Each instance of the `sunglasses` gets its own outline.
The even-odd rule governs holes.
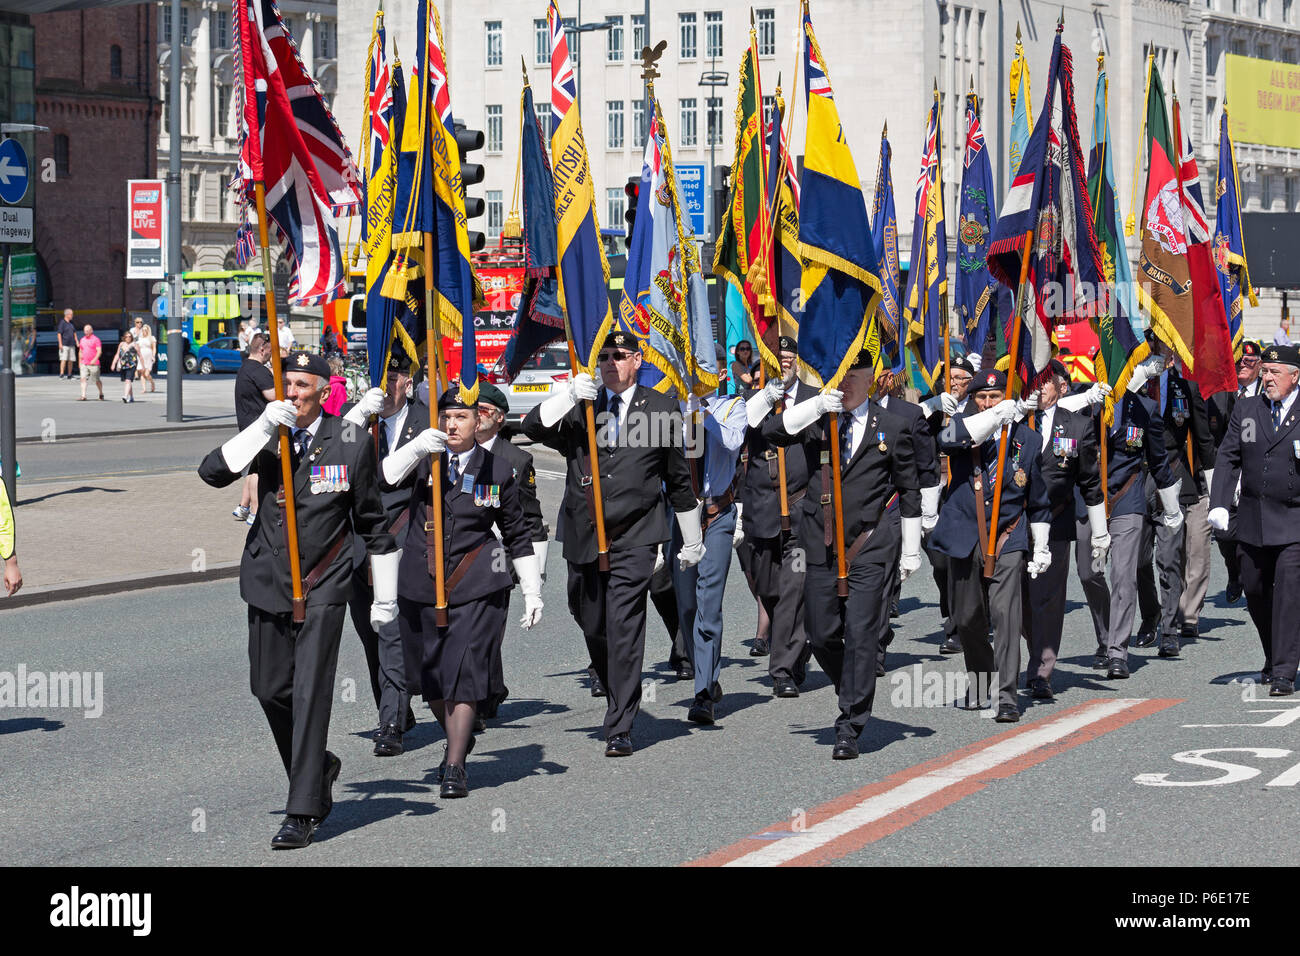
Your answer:
[[[737,354],[744,353],[749,353],[753,350],[749,347],[745,346],[741,346],[736,349]]]
[[[1243,366],[1252,367],[1261,364],[1261,359],[1257,357],[1251,357],[1247,356],[1239,360],[1239,364]]]
[[[633,353],[624,351],[606,352],[603,351],[598,354],[598,362],[603,363],[611,361],[624,361],[630,359]]]

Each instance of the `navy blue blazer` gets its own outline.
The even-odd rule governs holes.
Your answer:
[[[1239,475],[1242,487],[1235,518],[1234,540],[1255,547],[1273,547],[1300,542],[1300,398],[1295,401],[1279,428],[1274,429],[1270,403],[1264,397],[1245,397],[1237,401],[1217,456],[1214,485],[1211,491],[1211,507],[1232,510],[1232,496]]]
[[[1115,405],[1113,422],[1108,434],[1108,461],[1107,488],[1110,504],[1110,517],[1147,513],[1147,506],[1144,476],[1148,473],[1152,476],[1158,489],[1170,487],[1176,480],[1167,458],[1163,418],[1157,411],[1155,402],[1144,396],[1126,392],[1122,401]],[[1116,498],[1119,492],[1134,474],[1135,479],[1121,498]]]

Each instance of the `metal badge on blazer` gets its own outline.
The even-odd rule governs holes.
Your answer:
[[[348,475],[348,467],[344,465],[333,465],[331,466],[312,466],[310,472],[310,492],[314,494],[329,493],[346,491],[351,487]]]
[[[1126,428],[1126,444],[1131,449],[1141,448],[1144,434],[1144,428],[1130,426]]]

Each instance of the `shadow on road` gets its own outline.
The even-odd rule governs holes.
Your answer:
[[[96,492],[115,493],[123,493],[126,489],[91,486],[82,486],[75,488],[67,489],[36,497],[24,497],[18,502],[19,506],[30,505],[50,499],[68,495]]]
[[[33,730],[56,731],[64,728],[66,724],[62,721],[33,717],[23,717],[4,720],[0,720],[0,735],[24,732]]]

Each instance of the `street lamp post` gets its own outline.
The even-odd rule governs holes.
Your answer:
[[[581,71],[582,66],[581,43],[581,33],[612,29],[615,24],[608,21],[604,22],[582,23],[582,5],[579,1],[577,11],[578,24],[574,29],[576,33],[575,42],[575,91],[577,104],[581,115]]]
[[[169,163],[167,179],[168,231],[168,268],[172,280],[171,287],[167,294],[168,316],[166,346],[167,364],[166,417],[169,422],[183,422],[182,384],[184,372],[184,340],[182,332],[183,296],[182,292],[181,219],[181,109],[181,57],[180,0],[171,0],[170,64],[169,117]]]
[[[713,92],[716,87],[726,87],[729,83],[729,73],[716,70],[716,55],[711,58],[711,68],[709,72],[702,74],[698,86],[709,89],[709,95],[706,99],[706,134],[708,138],[710,160],[708,174],[708,203],[705,209],[708,215],[710,235],[715,239],[717,235],[717,224],[715,220],[713,193],[715,188],[716,145],[721,133],[721,115],[719,115],[718,132],[716,137],[709,121],[713,118]]]

